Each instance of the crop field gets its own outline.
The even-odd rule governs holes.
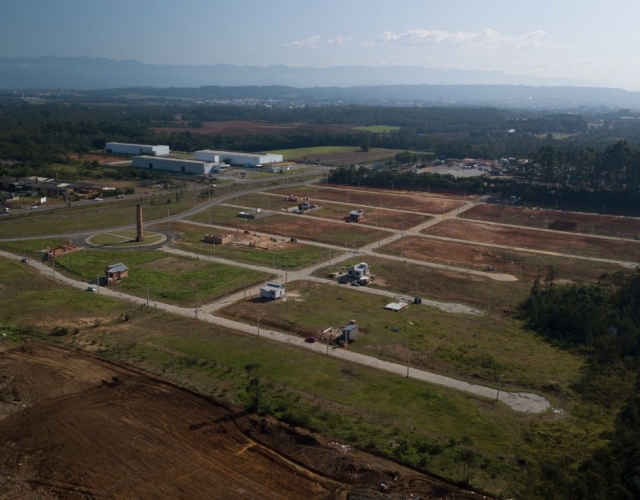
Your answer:
[[[355,146],[328,146],[267,151],[268,153],[277,154],[282,154],[284,160],[288,160],[302,162],[315,162],[333,166],[373,162],[389,159],[402,150],[375,148],[371,148],[365,152],[361,151],[359,147]]]
[[[289,238],[293,237],[350,248],[358,248],[378,240],[389,235],[389,232],[355,224],[348,224],[307,218],[303,215],[292,216],[279,214],[259,219],[251,220],[237,217],[238,209],[226,206],[216,206],[209,210],[187,218],[187,220],[229,227],[238,231],[264,232]]]
[[[604,274],[611,274],[625,269],[621,266],[613,263],[606,263],[568,257],[537,254],[508,249],[486,247],[465,243],[459,243],[419,237],[406,237],[374,250],[377,252],[412,259],[483,271],[488,266],[494,267],[494,272],[511,274],[529,284],[537,277],[544,277],[547,272],[547,265],[554,265],[558,270],[558,279],[574,281],[596,281]]]
[[[480,317],[448,313],[426,306],[412,306],[399,313],[388,311],[383,308],[391,299],[361,292],[350,287],[304,281],[288,283],[287,288],[287,301],[265,302],[245,299],[223,309],[223,315],[253,324],[261,314],[263,324],[304,337],[317,334],[329,327],[342,327],[354,318],[361,328],[358,338],[348,349],[406,364],[410,349],[412,366],[418,367],[457,377],[493,382],[502,374],[509,383],[519,386],[539,389],[553,381],[566,389],[577,374],[580,363],[568,353],[552,347],[535,334],[522,330],[519,322],[507,316],[496,314]]]
[[[239,267],[170,255],[156,251],[108,251],[84,250],[56,258],[56,266],[59,271],[63,269],[73,277],[91,282],[95,281],[98,275],[103,276],[105,268],[109,265],[121,262],[129,267],[129,277],[110,288],[141,297],[146,297],[148,287],[150,299],[183,306],[194,306],[197,297],[200,302],[204,303],[243,288],[244,284],[248,286],[257,284],[269,278],[268,274]]]
[[[275,189],[270,192],[286,195],[291,193],[301,196],[308,196],[316,200],[334,201],[349,204],[356,206],[363,205],[371,207],[403,210],[428,214],[441,214],[463,206],[464,202],[450,199],[418,194],[391,194],[386,192],[362,190],[358,188],[342,189],[330,187],[307,186],[285,189]]]
[[[217,121],[204,121],[201,127],[190,127],[186,121],[178,120],[168,127],[151,127],[155,132],[178,133],[182,133],[189,132],[193,134],[207,135],[236,136],[257,135],[278,134],[297,130],[302,128],[319,132],[337,132],[351,129],[353,126],[345,125],[315,125],[307,124],[303,125],[292,123],[273,123],[250,121],[235,120]]]
[[[371,208],[366,207],[367,218],[362,221],[360,225],[395,229],[399,230],[403,228],[407,229],[418,225],[431,219],[431,217],[413,213],[406,213],[390,210]],[[275,210],[288,209],[292,207],[297,207],[299,203],[286,201],[284,196],[280,197],[266,194],[251,194],[238,197],[235,203],[242,207]],[[322,207],[307,213],[310,215],[343,222],[349,211],[362,207],[332,203],[314,199],[309,200],[314,203],[318,204]]]
[[[472,208],[464,213],[463,217],[467,219],[491,222],[497,222],[526,227],[533,227],[547,229],[556,229],[562,231],[628,238],[634,238],[640,236],[640,218],[624,217],[543,209],[508,206],[489,204],[482,204]]]
[[[571,255],[630,261],[640,261],[640,242],[627,240],[621,241],[602,238],[551,232],[543,232],[530,229],[475,222],[467,222],[459,220],[447,220],[425,231],[429,235],[452,238],[461,240],[494,244],[512,247],[528,248]]]
[[[257,248],[243,247],[232,245],[214,245],[203,241],[205,235],[216,231],[206,227],[184,223],[173,223],[172,230],[180,233],[181,239],[173,244],[175,248],[193,253],[218,257],[244,263],[269,267],[273,266],[278,269],[300,269],[328,259],[328,250],[320,247],[298,243],[291,243],[288,239],[281,244],[282,248],[271,250],[264,250]],[[334,250],[331,255],[336,257],[342,253]]]
[[[367,131],[375,133],[383,133],[395,131],[402,129],[398,126],[382,125],[373,125],[371,126],[365,126],[355,127],[356,130]]]

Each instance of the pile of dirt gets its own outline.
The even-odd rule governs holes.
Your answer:
[[[83,353],[73,352],[38,343],[29,343],[24,347],[6,350],[0,354],[0,394],[4,405],[15,405],[14,411],[0,414],[0,497],[5,498],[106,498],[275,499],[294,498],[317,499],[350,498],[359,500],[379,498],[381,483],[388,484],[384,498],[429,497],[435,491],[449,491],[459,499],[476,498],[472,494],[380,457],[343,445],[335,446],[321,437],[270,418],[248,414],[135,370],[110,363]]]

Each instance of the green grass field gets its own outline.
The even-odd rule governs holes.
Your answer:
[[[129,277],[123,280],[112,288],[141,297],[145,297],[148,283],[150,299],[183,306],[190,306],[195,304],[196,293],[199,301],[204,303],[243,288],[245,281],[248,286],[265,281],[269,274],[228,265],[170,255],[157,251],[108,251],[85,250],[57,258],[56,265],[59,270],[63,269],[73,277],[92,282],[98,275],[103,276],[105,268],[109,265],[121,262],[129,267]]]
[[[267,151],[267,154],[278,154],[283,155],[283,160],[300,160],[306,157],[312,158],[317,155],[341,153],[348,153],[356,150],[359,148],[352,146],[324,146],[320,147],[303,148]]]
[[[181,239],[173,244],[175,248],[199,254],[219,257],[243,263],[258,265],[280,269],[294,270],[304,268],[328,259],[328,250],[320,247],[299,243],[287,244],[285,248],[274,250],[266,250],[228,245],[214,245],[203,241],[204,235],[214,232],[209,228],[181,223],[172,225],[173,229],[181,234]],[[331,256],[336,257],[342,253],[334,250]]]
[[[260,364],[261,409],[288,422],[324,433],[327,438],[374,449],[453,480],[462,480],[461,451],[472,449],[474,457],[470,485],[507,497],[515,497],[520,485],[529,479],[529,464],[560,456],[566,457],[566,467],[573,467],[593,448],[602,444],[601,433],[611,428],[611,415],[584,405],[578,409],[580,418],[553,414],[529,415],[514,412],[501,405],[453,391],[356,365],[290,346],[272,343],[267,339],[233,333],[213,325],[149,309],[136,307],[104,296],[67,288],[42,277],[16,260],[0,259],[0,327],[8,336],[2,344],[48,334],[53,326],[66,325],[72,333],[62,337],[47,337],[48,342],[61,342],[70,347],[97,350],[102,357],[129,363],[222,401],[243,405],[247,402],[245,365],[252,363]],[[547,366],[546,352],[538,349],[536,363]],[[531,347],[525,342],[522,349]]]
[[[348,286],[325,285],[311,282],[289,282],[286,293],[292,300],[265,303],[242,301],[223,309],[225,316],[252,323],[264,312],[262,323],[303,337],[318,334],[326,328],[343,326],[355,318],[360,326],[361,335],[350,348],[359,352],[405,363],[410,349],[413,365],[445,374],[491,385],[502,375],[504,384],[539,390],[556,385],[561,392],[570,392],[569,385],[578,377],[581,360],[565,351],[552,347],[541,338],[521,328],[521,323],[499,312],[481,317],[464,314],[455,314],[424,306],[412,306],[400,313],[393,313],[382,308],[393,299],[360,292]]]
[[[109,232],[97,234],[88,239],[89,243],[99,246],[130,247],[152,245],[161,242],[163,238],[163,234],[146,231],[145,230],[143,242],[135,242],[137,231],[116,231],[112,232]]]
[[[365,126],[355,127],[354,126],[355,130],[367,131],[375,133],[383,133],[395,131],[402,129],[398,126],[382,125],[375,125],[373,126]]]
[[[140,202],[140,198],[131,197],[117,202],[87,204],[37,213],[17,214],[6,217],[0,218],[0,237],[41,236],[52,234],[63,234],[83,231],[98,230],[104,228],[135,224],[136,204]],[[159,195],[144,198],[142,202],[144,220],[149,221],[165,217],[169,214],[173,215],[208,201],[209,197],[203,197],[197,194],[194,201],[193,193],[186,193],[177,202],[174,194]]]

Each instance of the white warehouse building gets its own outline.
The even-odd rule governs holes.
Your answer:
[[[276,154],[252,153],[231,152],[227,151],[207,150],[195,151],[195,156],[196,160],[200,160],[219,163],[228,163],[235,165],[253,167],[265,164],[283,161],[283,156]]]
[[[189,160],[174,158],[158,158],[154,156],[134,156],[132,159],[132,167],[141,168],[152,170],[166,171],[187,174],[208,174],[212,172],[217,172],[219,165],[212,162],[193,160]]]
[[[108,142],[105,146],[106,151],[115,154],[144,155],[165,156],[170,154],[170,149],[168,145],[148,145],[112,142]]]

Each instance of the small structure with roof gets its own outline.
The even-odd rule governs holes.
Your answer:
[[[128,272],[129,268],[122,263],[118,263],[110,265],[106,268],[105,273],[107,286],[118,282],[123,279],[128,277]]]
[[[356,210],[354,210],[350,211],[348,215],[347,220],[353,222],[359,222],[366,218],[366,214],[364,210],[360,209]]]
[[[348,275],[354,278],[362,278],[369,275],[369,267],[367,263],[362,262],[348,268]]]
[[[264,299],[271,300],[275,300],[281,298],[285,296],[285,289],[284,285],[273,283],[267,282],[264,286],[260,288],[260,297]]]
[[[341,345],[347,345],[353,342],[357,338],[358,334],[359,328],[355,320],[350,320],[349,324],[342,328],[341,329],[341,333],[335,340],[335,342]]]

